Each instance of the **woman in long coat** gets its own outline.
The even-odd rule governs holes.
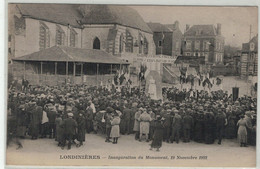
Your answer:
[[[119,126],[120,122],[120,118],[118,114],[116,113],[115,113],[113,118],[111,122],[112,127],[111,130],[110,137],[113,138],[113,144],[117,144],[119,136],[120,136],[120,130]]]
[[[142,114],[140,116],[140,132],[139,141],[141,141],[141,138],[144,133],[146,137],[146,141],[148,142],[149,141],[148,138],[149,131],[150,129],[149,130],[150,126],[150,121],[152,120],[150,114],[149,115],[145,109]]]
[[[136,140],[139,139],[140,127],[140,123],[139,119],[142,112],[142,109],[139,109],[135,114],[135,118],[133,131],[135,131],[136,132],[135,137]]]
[[[225,129],[225,138],[230,139],[232,139],[236,137],[236,122],[235,124],[236,117],[232,114],[230,113],[227,118],[228,122],[228,123]]]
[[[244,115],[242,115],[241,114],[240,119],[237,123],[238,129],[237,135],[238,133],[238,140],[240,144],[240,147],[246,147],[247,145],[246,146],[247,142],[247,122],[244,117]]]
[[[163,135],[164,126],[163,123],[164,123],[160,116],[157,116],[157,120],[155,120],[155,129],[153,137],[153,139],[150,150],[151,150],[154,148],[158,149],[155,151],[159,151],[159,149],[162,145]]]
[[[78,147],[83,145],[83,143],[85,140],[85,131],[86,133],[85,128],[86,124],[85,123],[86,121],[83,115],[83,112],[80,112],[79,114],[77,124],[78,122],[78,135],[77,139],[80,143],[78,146]]]

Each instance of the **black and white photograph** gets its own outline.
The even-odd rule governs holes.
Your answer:
[[[101,4],[61,3],[51,3],[8,3],[7,15],[6,48],[7,81],[6,90],[6,147],[6,166],[79,166],[180,167],[238,167],[249,168],[256,167],[257,122],[258,50],[258,6],[198,6]]]

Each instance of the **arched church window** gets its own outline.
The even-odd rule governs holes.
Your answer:
[[[127,52],[131,52],[132,54],[133,50],[133,38],[131,34],[127,29],[126,31],[126,40],[125,51]]]
[[[65,33],[63,29],[58,25],[56,25],[56,45],[64,45],[65,43]]]
[[[123,51],[123,47],[124,43],[123,45],[124,41],[124,37],[122,33],[120,36],[119,43],[119,53],[122,53]]]
[[[93,49],[100,49],[100,42],[99,38],[96,37],[93,42]]]

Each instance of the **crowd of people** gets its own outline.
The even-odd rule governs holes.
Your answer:
[[[69,150],[74,143],[77,147],[82,146],[85,140],[85,133],[96,133],[101,132],[105,137],[105,142],[110,143],[117,144],[121,135],[135,134],[135,140],[140,141],[144,140],[151,143],[151,149],[155,148],[158,152],[163,142],[173,143],[174,142],[179,143],[181,140],[186,143],[192,140],[199,143],[212,144],[217,140],[217,144],[221,144],[222,138],[231,139],[238,138],[240,146],[255,145],[256,141],[256,113],[257,99],[245,96],[233,101],[232,97],[222,90],[209,93],[205,91],[182,90],[175,88],[163,88],[164,100],[153,100],[137,87],[132,87],[100,86],[72,85],[67,84],[62,86],[35,86],[27,85],[26,90],[18,90],[14,87],[9,89],[8,108],[8,144],[13,140],[18,144],[18,148],[23,148],[20,139],[29,137],[34,140],[48,137],[57,141],[57,145],[63,149],[67,145]]]

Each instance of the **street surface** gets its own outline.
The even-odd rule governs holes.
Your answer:
[[[23,145],[23,149],[16,150],[16,145],[12,144],[7,149],[7,164],[20,165],[61,165],[65,166],[69,165],[80,166],[92,165],[107,166],[120,166],[124,165],[129,166],[169,166],[174,167],[178,166],[189,167],[193,166],[200,167],[255,167],[256,163],[256,147],[252,146],[246,147],[240,147],[236,140],[228,140],[224,139],[222,145],[218,145],[216,140],[214,144],[209,145],[202,143],[193,142],[187,143],[180,142],[179,144],[174,143],[172,144],[163,142],[163,145],[159,152],[149,150],[151,142],[140,142],[135,140],[133,135],[122,135],[119,139],[118,144],[106,143],[105,140],[104,135],[98,134],[86,134],[86,141],[83,146],[78,148],[74,144],[71,150],[67,150],[67,146],[63,151],[53,139],[44,139],[32,140],[28,139],[22,140]],[[87,155],[87,158],[96,158],[92,156],[99,156],[101,159],[64,159],[67,158],[72,158],[67,155]],[[128,156],[128,159],[108,159],[111,158],[118,158],[118,156],[123,157]],[[146,156],[150,156],[150,158],[164,158],[162,159],[146,159]],[[138,159],[139,155],[143,157],[143,159]]]

